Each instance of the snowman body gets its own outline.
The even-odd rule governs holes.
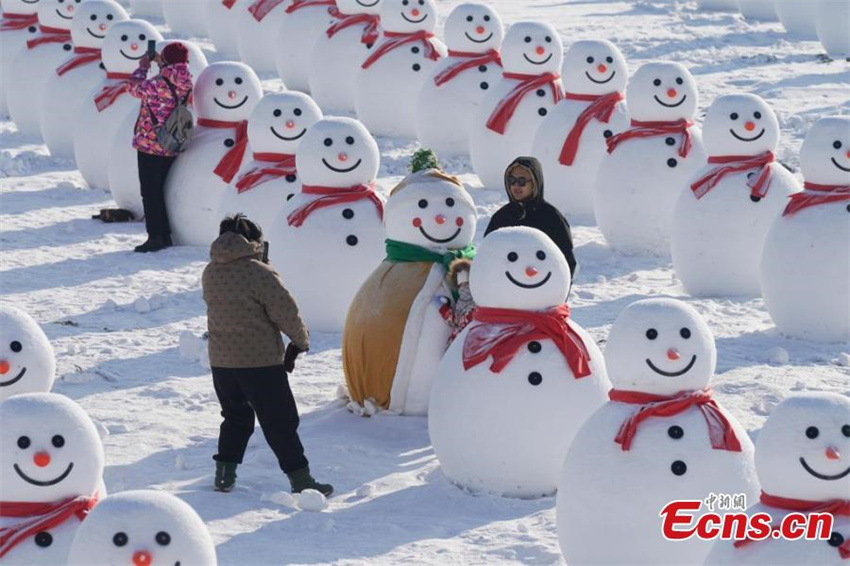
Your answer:
[[[275,0],[266,0],[250,3],[244,8],[236,12],[235,32],[236,36],[236,45],[240,60],[251,67],[258,73],[272,73],[276,71],[274,51],[268,46],[274,45],[280,28],[286,16],[286,9],[291,3],[287,0],[279,3]]]
[[[10,72],[12,64],[19,51],[26,48],[26,40],[37,37],[38,33],[37,5],[33,5],[25,0],[4,0],[2,4],[4,21],[8,21],[11,29],[4,29],[0,36],[0,116],[4,117],[8,116],[8,106],[6,98],[6,86],[11,79]]]
[[[776,7],[777,0],[738,0],[739,7],[742,15],[748,20],[767,21],[775,21],[778,19]]]
[[[278,75],[289,88],[309,93],[309,76],[313,50],[320,37],[335,19],[328,10],[335,5],[334,1],[312,5],[305,0],[294,0],[283,11],[276,35],[272,40],[275,67]]]
[[[838,59],[850,57],[850,31],[845,24],[850,16],[850,3],[839,0],[818,0],[814,7],[816,19],[815,24],[818,38],[829,56],[833,58]]]
[[[207,34],[206,19],[204,16],[204,4],[211,2],[220,0],[194,0],[184,1],[162,0],[162,7],[163,15],[166,23],[173,33],[179,36],[204,38]]]
[[[54,351],[48,339],[37,323],[25,312],[13,307],[0,305],[0,401],[21,393],[48,392],[51,388],[55,378],[56,364]]]
[[[816,16],[817,8],[812,9],[812,3],[806,0],[782,0],[776,3],[776,10],[779,18],[789,36],[802,40],[818,40],[816,24]]]
[[[130,0],[129,5],[132,13],[134,17],[147,18],[163,18],[163,0]]]
[[[239,60],[238,37],[234,30],[242,12],[252,4],[254,0],[235,0],[234,2],[214,1],[207,4],[206,13],[208,36],[215,46],[216,50],[224,60]]]

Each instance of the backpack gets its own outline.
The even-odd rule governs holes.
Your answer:
[[[187,107],[187,103],[191,94],[191,88],[186,96],[180,99],[173,84],[166,78],[162,77],[171,92],[173,97],[177,103],[176,107],[163,123],[159,123],[153,111],[148,107],[156,134],[157,143],[166,151],[178,153],[184,152],[192,138],[194,126],[194,121],[192,113]]]

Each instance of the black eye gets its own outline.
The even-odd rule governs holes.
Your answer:
[[[302,115],[302,111],[300,108],[296,108],[293,110],[293,114],[296,116],[300,116]]]
[[[97,19],[97,15],[94,15],[94,14],[90,16],[90,20],[92,21],[96,21]]]
[[[60,4],[65,2],[63,1],[65,0],[58,0],[58,1]]]
[[[158,544],[162,546],[167,546],[171,541],[170,534],[164,531],[160,531],[155,535],[155,539]]]
[[[22,351],[22,344],[18,341],[14,341],[10,343],[10,348],[14,353],[18,353]]]
[[[445,202],[448,207],[452,207],[455,205],[455,201],[453,198],[449,197],[447,198],[446,198]]]
[[[18,438],[17,443],[18,447],[23,450],[27,449],[30,446],[31,442],[28,436],[22,436]]]
[[[428,202],[426,199],[422,199],[418,201],[418,205],[420,209],[423,209],[427,208],[428,204]]]
[[[330,147],[333,143],[333,140],[330,138],[325,138],[323,143],[326,147]]]
[[[594,62],[594,58],[592,56],[588,56],[586,60],[588,64],[592,64]]]
[[[346,136],[345,142],[349,145],[353,145],[355,142],[354,138],[350,136],[348,136],[347,138]]]
[[[484,21],[489,22],[491,19],[489,15],[486,15],[483,17]]]
[[[52,437],[51,441],[53,446],[57,448],[62,448],[65,444],[65,440],[63,436],[59,435],[56,435]]]
[[[466,17],[466,21],[471,22],[473,21],[473,16],[470,15]]]
[[[850,438],[850,424],[846,424],[842,426],[842,434],[846,437]]]
[[[760,112],[757,111],[753,113],[755,119],[761,119],[762,115]]]
[[[140,34],[139,36],[139,40],[141,41],[145,41],[146,39],[146,35],[144,34]]]
[[[547,43],[551,43],[552,42],[552,38],[550,36],[546,36],[545,39],[545,40]]]
[[[405,6],[409,5],[409,0],[403,0],[402,4]]]
[[[114,18],[112,14],[108,14],[106,17],[106,19],[110,21],[114,19]]]
[[[681,77],[678,77],[675,82],[679,85],[682,85],[684,81],[683,80]]]
[[[682,328],[680,331],[680,336],[685,339],[689,339],[691,336],[691,331],[687,328]]]
[[[613,63],[613,57],[609,56],[607,58],[606,56],[606,60],[609,64],[612,63]]]
[[[807,428],[805,432],[806,436],[810,439],[814,439],[818,437],[819,435],[819,430],[816,426],[811,426]]]
[[[841,149],[842,145],[842,143],[840,140],[836,140],[835,142],[834,140],[833,147],[836,149]]]
[[[279,109],[275,109],[273,112],[273,116],[278,117],[279,117],[282,115],[282,111]]]
[[[541,261],[546,259],[546,255],[544,251],[540,250],[536,252],[536,257]]]
[[[507,258],[509,262],[516,262],[518,259],[518,254],[515,252],[510,252],[507,254]]]
[[[424,0],[419,0],[418,3],[420,5],[424,5]]]
[[[660,79],[655,79],[653,82],[653,83],[657,88],[657,86],[661,86],[662,82]]]
[[[126,35],[122,35],[121,37],[121,41],[126,41],[128,40],[128,36]]]
[[[218,86],[222,86],[224,82],[223,79],[219,78],[217,80],[216,78],[215,84]]]
[[[128,542],[128,536],[123,532],[117,532],[113,537],[113,544],[116,546],[121,547],[125,546]]]
[[[651,340],[655,340],[658,336],[658,332],[655,328],[651,328],[647,330],[645,334],[648,339]]]
[[[524,40],[526,43],[530,43],[532,40],[533,39],[529,36],[526,36],[524,39]]]
[[[733,120],[733,121],[738,119],[739,117],[738,113],[733,112],[733,113],[730,114],[730,119]]]
[[[238,77],[236,79],[235,77],[234,83],[238,85],[242,84],[243,80],[242,78]]]

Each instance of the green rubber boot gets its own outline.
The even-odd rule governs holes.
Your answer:
[[[234,463],[216,461],[215,490],[221,492],[230,492],[234,487],[237,476],[236,471],[238,464]]]
[[[323,484],[316,481],[311,474],[308,466],[303,469],[287,474],[291,484],[291,489],[292,493],[300,493],[305,490],[310,489],[317,490],[328,498],[333,492],[333,486],[329,484]]]

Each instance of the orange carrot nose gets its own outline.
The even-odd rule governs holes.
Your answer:
[[[0,360],[0,374],[4,375],[8,373],[10,371],[11,367],[8,361],[4,360]]]
[[[414,17],[418,17],[420,13],[421,12],[417,9],[413,9],[411,13]]]
[[[756,127],[754,123],[749,121],[745,123],[745,126],[744,126],[747,131],[753,131],[755,128]]]
[[[479,26],[475,29],[478,34],[482,34],[486,31],[485,30],[484,26]]]
[[[232,90],[227,93],[228,98],[233,99],[235,99],[237,95],[238,94],[234,91]]]
[[[344,162],[348,160],[348,156],[346,153],[342,152],[338,154],[338,160],[342,162]]]
[[[676,97],[678,93],[677,93],[676,89],[670,88],[667,92],[667,96],[670,98],[674,98]]]
[[[295,127],[295,125],[294,121],[290,121],[292,120],[286,122],[286,128],[291,129]]]
[[[833,446],[829,446],[826,450],[826,457],[831,460],[841,460],[841,455],[837,448]]]
[[[36,466],[43,468],[49,465],[51,461],[50,455],[46,452],[37,452],[33,457],[33,461]]]
[[[134,566],[150,566],[152,563],[152,556],[149,552],[145,550],[140,550],[142,551],[137,551],[132,555],[132,559]]]
[[[599,73],[605,73],[607,70],[607,66],[603,64],[599,64],[601,65],[598,65],[597,69]]]
[[[442,225],[446,222],[446,218],[444,215],[440,214],[435,217],[435,221],[438,225]]]
[[[132,45],[131,43],[130,49],[134,51],[138,50],[138,44],[134,43]]]
[[[667,352],[667,358],[672,361],[675,361],[681,358],[680,354],[677,349],[673,348],[669,348]]]
[[[543,55],[545,52],[545,48],[541,46],[538,46],[536,49],[536,53],[539,55]]]
[[[535,268],[531,266],[530,266],[525,269],[526,276],[530,277],[534,277],[538,274],[538,270]]]

